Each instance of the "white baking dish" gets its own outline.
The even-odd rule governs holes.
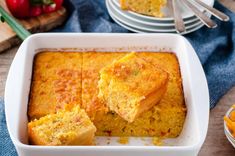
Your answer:
[[[10,69],[6,84],[5,95],[5,107],[7,124],[11,139],[16,147],[17,151],[20,156],[50,156],[54,155],[59,156],[63,156],[67,155],[72,156],[78,155],[85,156],[128,156],[132,155],[139,156],[192,156],[197,155],[205,139],[208,127],[209,111],[209,94],[206,79],[202,67],[194,50],[188,41],[183,37],[179,35],[167,34],[96,34],[98,33],[91,34],[81,33],[66,34],[62,33],[58,34],[40,34],[32,35],[23,42],[14,59]],[[44,48],[52,48],[60,50],[66,48],[71,50],[82,51],[92,50],[101,51],[139,51],[143,50],[168,52],[171,51],[175,53],[179,60],[183,82],[184,94],[187,107],[187,115],[183,130],[179,138],[166,140],[165,146],[147,146],[142,143],[140,138],[130,138],[130,143],[127,145],[118,144],[115,137],[111,138],[111,143],[107,146],[105,140],[108,137],[97,137],[96,140],[99,144],[99,146],[48,146],[35,146],[27,144],[27,115],[28,97],[30,89],[33,61],[34,55]],[[147,141],[152,139],[145,138]]]

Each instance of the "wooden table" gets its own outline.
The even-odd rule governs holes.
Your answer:
[[[205,142],[199,154],[199,156],[234,156],[235,154],[235,150],[225,137],[223,129],[223,117],[225,113],[232,104],[235,103],[235,86],[225,95],[224,95],[218,103],[216,107],[210,112],[210,118],[208,134]],[[0,97],[4,96],[4,88],[8,71],[13,58],[14,58],[16,52],[18,48],[19,47],[15,47],[15,48],[9,50],[4,52],[5,53],[0,53]],[[224,3],[222,4],[228,5],[231,10],[235,11],[235,1],[233,0],[219,0]]]

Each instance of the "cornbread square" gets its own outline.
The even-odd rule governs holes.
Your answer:
[[[29,120],[38,119],[48,114],[56,113],[57,110],[63,109],[65,104],[76,105],[81,103],[81,79],[82,57],[82,53],[72,52],[53,52],[47,51],[49,52],[43,52],[39,53],[35,56],[33,70],[30,95],[28,112]]]
[[[161,8],[162,8],[166,5],[167,1],[165,0],[120,0],[120,4],[122,9],[125,10],[129,10],[142,14],[152,16],[158,17],[162,17],[163,15],[162,11],[161,13]]]
[[[89,116],[95,123],[100,124],[99,119],[101,118],[109,111],[104,102],[98,98],[98,94],[99,90],[98,91],[99,72],[102,68],[110,64],[114,61],[119,59],[124,56],[125,56],[126,53],[118,52],[117,53],[113,52],[85,52],[83,53],[82,78],[82,108],[85,109]]]
[[[104,99],[110,110],[114,111],[124,119],[129,122],[132,122],[144,112],[151,108],[160,101],[166,90],[167,86],[168,79],[168,75],[165,71],[160,68],[157,68],[150,63],[139,57],[134,53],[130,53],[125,56],[119,60],[110,65],[103,68],[100,73],[99,90],[99,97]]]
[[[138,52],[137,55],[146,59],[150,62],[155,66],[163,69],[168,72],[169,79],[166,92],[161,100],[158,104],[153,106],[153,108],[142,114],[142,116],[138,118],[133,122],[129,123],[123,119],[118,115],[114,112],[110,111],[102,116],[102,118],[98,121],[94,120],[94,123],[97,129],[96,135],[101,136],[135,136],[139,137],[142,136],[146,136],[164,138],[174,138],[180,135],[186,118],[187,110],[184,99],[182,84],[182,80],[180,72],[180,68],[177,57],[174,53],[160,52]],[[91,59],[96,62],[95,58]]]
[[[81,72],[82,62],[82,53],[78,52],[68,52],[48,51],[44,51],[46,52],[41,52],[35,55],[34,61],[33,76],[33,81],[44,81],[57,79],[57,72],[64,69],[72,70],[76,70],[79,72]]]
[[[96,129],[90,119],[87,115],[85,111],[78,106],[73,107],[75,108],[65,108],[65,110],[61,110],[59,111],[55,114],[50,114],[43,117],[37,120],[37,119],[34,120],[28,123],[28,130],[29,142],[34,145],[48,145],[52,146],[67,145],[91,145],[93,144],[93,140]]]

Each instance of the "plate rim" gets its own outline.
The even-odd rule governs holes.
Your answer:
[[[163,18],[155,17],[148,16],[141,14],[136,13],[132,11],[128,11],[130,10],[126,11],[131,14],[140,18],[144,18],[150,20],[151,20],[166,21],[164,22],[168,21],[172,21],[175,19],[172,17],[167,17]],[[189,15],[182,18],[184,19],[188,19],[193,17],[194,16],[195,16],[193,12],[192,14],[194,15]],[[120,7],[120,5],[117,1],[119,0],[112,0],[114,3],[115,4],[119,7]],[[216,0],[210,0],[211,2],[211,3],[207,5],[212,6],[213,6],[215,1]]]
[[[159,32],[155,31],[155,32],[140,30],[135,29],[137,28],[133,28],[124,24],[125,23],[122,23],[116,19],[115,19],[112,17],[113,20],[118,24],[128,30],[133,32],[140,33],[163,33],[163,32]],[[185,32],[181,33],[181,35],[185,35],[193,32],[198,30],[204,26],[204,24],[202,24]],[[166,33],[173,33],[177,34],[177,32],[164,32]]]

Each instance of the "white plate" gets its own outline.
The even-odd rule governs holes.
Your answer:
[[[145,20],[141,18],[139,18],[125,11],[124,11],[119,7],[114,4],[113,0],[107,0],[110,6],[113,10],[110,10],[114,12],[115,11],[118,16],[118,14],[123,17],[124,17],[129,20],[143,24],[151,26],[175,26],[174,21],[167,22],[157,21],[158,20],[151,21]],[[188,19],[184,19],[184,22],[186,26],[192,23],[192,22],[201,21],[195,16],[191,17],[193,18]]]
[[[168,8],[169,7],[166,7],[162,10],[163,12],[166,16],[167,17],[160,18],[148,16],[140,14],[130,11],[125,11],[135,16],[145,20],[149,20],[166,21],[173,21],[174,19],[170,13],[168,12],[170,12]],[[178,2],[183,19],[189,19],[193,17],[194,17],[194,13],[186,7],[181,3],[179,4]],[[213,6],[214,4],[214,0],[203,0],[203,2],[210,6]],[[117,5],[120,9],[120,5],[119,0],[111,0]],[[201,7],[198,8],[202,11],[203,11],[203,8]]]
[[[116,23],[125,28],[133,32],[142,33],[164,33],[162,32],[167,33],[176,33],[176,30],[174,29],[156,29],[152,30],[148,28],[145,27],[147,26],[141,27],[137,25],[134,25],[134,28],[132,24],[132,27],[128,22],[124,23],[116,18],[115,17],[115,16],[110,10],[109,13],[111,17]],[[195,31],[201,28],[202,26],[203,28],[203,24],[200,22],[201,23],[197,23],[193,26],[195,27],[189,27],[185,32],[181,33],[182,35],[190,33]],[[110,9],[107,3],[106,4],[108,10]]]
[[[11,138],[18,152],[19,156],[50,156],[54,155],[59,156],[102,156],[106,155],[111,156],[147,156],[196,156],[198,153],[205,139],[208,127],[209,115],[209,93],[206,78],[200,62],[194,50],[188,41],[180,35],[172,34],[125,34],[77,33],[47,33],[32,35],[21,44],[10,68],[6,83],[5,94],[5,109],[7,126]],[[60,49],[69,48],[74,51],[90,51],[95,49],[97,51],[144,51],[156,51],[167,52],[171,51],[176,54],[179,62],[181,71],[184,95],[187,108],[187,114],[184,126],[180,136],[171,140],[172,144],[164,146],[147,146],[140,142],[140,137],[131,137],[131,142],[126,145],[119,144],[112,142],[113,138],[111,137],[96,138],[100,146],[38,146],[28,145],[27,132],[27,119],[28,99],[30,88],[34,55],[38,53],[40,48],[47,48]],[[107,147],[107,142],[103,141],[111,138],[111,145]]]
[[[176,32],[174,24],[173,26],[155,26],[143,24],[129,19],[125,17],[120,14],[117,13],[116,10],[114,10],[109,2],[111,1],[109,0],[107,0],[106,3],[106,5],[110,15],[114,18],[128,26],[138,29],[142,29],[147,31],[156,32],[156,31],[161,32]],[[186,30],[193,28],[203,23],[200,21],[194,21],[196,22],[192,22],[189,24],[185,25]]]
[[[131,32],[144,33],[162,33],[157,31],[152,32],[154,31],[150,31],[139,29],[134,28],[124,24],[119,21],[113,17],[112,17],[114,21],[120,25],[121,26],[127,29],[128,30],[133,31]],[[184,35],[195,31],[203,27],[204,25],[205,24],[201,24],[195,27],[185,31],[186,32],[181,33],[181,35]],[[176,31],[172,32],[166,32],[169,33],[176,33]]]

